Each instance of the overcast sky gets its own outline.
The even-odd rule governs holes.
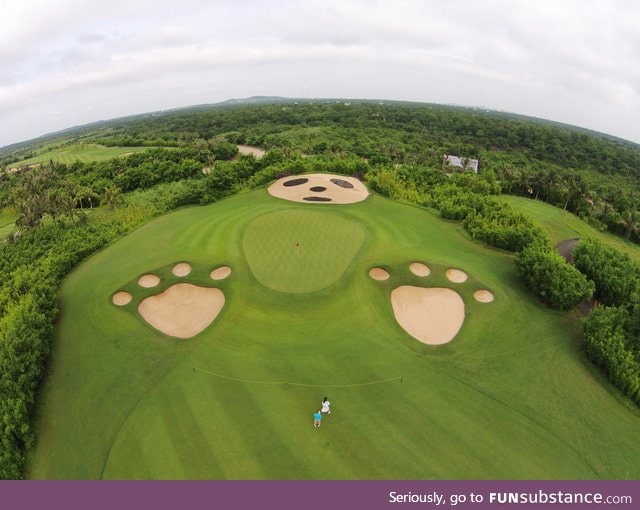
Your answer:
[[[1,9],[0,63],[0,147],[67,127],[120,116],[257,95],[391,99],[484,106],[574,124],[640,142],[640,3],[635,0],[312,0],[152,0],[3,0]]]

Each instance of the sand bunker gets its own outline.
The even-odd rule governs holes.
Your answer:
[[[192,269],[190,264],[186,263],[178,263],[172,268],[172,272],[175,276],[182,277],[186,276],[190,273]]]
[[[381,281],[389,279],[390,275],[387,271],[381,268],[372,268],[369,272],[369,276],[372,278],[376,280]]]
[[[459,331],[464,321],[465,315],[464,303],[460,295],[451,289],[443,288],[425,288],[410,286],[402,286],[393,290],[391,294],[392,307],[397,321],[406,332],[421,342],[432,345],[440,345],[451,341]]]
[[[230,267],[228,266],[222,266],[213,270],[210,275],[211,279],[216,280],[221,280],[226,278],[230,275],[232,271]]]
[[[482,289],[477,291],[473,293],[473,295],[475,299],[479,302],[484,303],[489,303],[493,301],[494,300],[494,296],[491,292],[487,290]]]
[[[365,200],[369,194],[365,185],[357,178],[327,174],[305,174],[301,176],[293,176],[280,179],[274,183],[268,188],[268,192],[273,196],[291,201],[307,203],[311,202],[316,203],[343,204],[355,203]]]
[[[123,291],[119,291],[114,294],[112,298],[112,302],[116,305],[119,306],[123,306],[127,304],[132,301],[132,296],[130,293]]]
[[[212,323],[224,306],[225,301],[224,294],[218,289],[198,286],[186,283],[179,283],[170,287],[160,294],[146,298],[138,305],[138,310],[144,319],[152,326],[166,335],[184,339],[193,337],[202,331]]]
[[[430,268],[424,264],[422,263],[415,262],[415,263],[410,264],[409,268],[412,273],[417,276],[424,277],[429,276],[430,274]]]
[[[254,155],[256,159],[260,159],[265,155],[266,151],[257,147],[244,145],[237,145],[238,151],[241,154],[250,154]]]
[[[450,269],[446,271],[446,276],[451,282],[458,283],[462,283],[466,281],[468,277],[466,273],[460,270],[456,269]]]
[[[158,285],[161,279],[157,276],[152,274],[146,274],[141,277],[138,281],[138,285],[142,287],[149,288],[154,287]]]

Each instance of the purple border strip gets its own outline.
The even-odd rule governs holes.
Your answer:
[[[0,508],[15,510],[74,510],[78,509],[105,510],[151,509],[156,510],[210,509],[239,510],[273,509],[284,510],[294,509],[315,510],[361,509],[372,510],[396,508],[445,509],[591,509],[601,507],[628,509],[640,509],[640,481],[506,481],[174,481],[0,481]]]

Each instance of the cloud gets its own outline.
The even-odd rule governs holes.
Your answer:
[[[640,56],[640,35],[632,20],[640,18],[640,8],[632,1],[579,1],[547,2],[494,0],[422,1],[263,1],[124,1],[97,3],[75,0],[20,2],[9,0],[5,25],[12,28],[0,33],[0,56],[6,68],[0,79],[0,145],[79,122],[201,102],[213,102],[247,94],[378,97],[489,106],[610,131],[621,136],[639,139],[629,112],[637,112],[640,104],[640,67],[632,65]],[[37,110],[52,121],[32,123]]]

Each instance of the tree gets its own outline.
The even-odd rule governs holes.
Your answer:
[[[627,209],[623,215],[622,219],[618,220],[618,224],[624,228],[624,236],[626,239],[630,239],[631,235],[640,232],[640,212],[636,209]]]
[[[101,199],[101,204],[106,206],[113,210],[117,208],[122,202],[122,193],[121,189],[116,186],[112,184],[112,185],[105,187]]]
[[[629,313],[625,308],[615,307],[603,307],[599,306],[589,315],[584,324],[585,349],[588,357],[593,363],[602,368],[611,382],[637,403],[640,404],[640,358],[634,344],[635,340],[629,327]]]
[[[640,266],[625,254],[607,246],[598,240],[588,238],[580,241],[572,251],[575,267],[595,283],[596,287],[595,297],[606,306],[625,306],[634,301],[640,294]]]
[[[77,215],[77,207],[79,200],[78,196],[79,192],[79,187],[67,181],[61,191],[60,198],[60,205],[66,214],[75,226],[75,219]]]
[[[32,169],[21,174],[10,195],[10,202],[15,208],[18,215],[16,225],[22,228],[33,228],[39,225],[46,213],[52,210],[52,191],[55,181],[55,175],[47,168],[40,169]]]
[[[95,200],[96,202],[99,198],[98,195],[94,192],[92,188],[88,186],[78,186],[76,194],[78,200],[78,204],[81,210],[84,209],[84,204],[88,202],[89,208],[93,208]]]

